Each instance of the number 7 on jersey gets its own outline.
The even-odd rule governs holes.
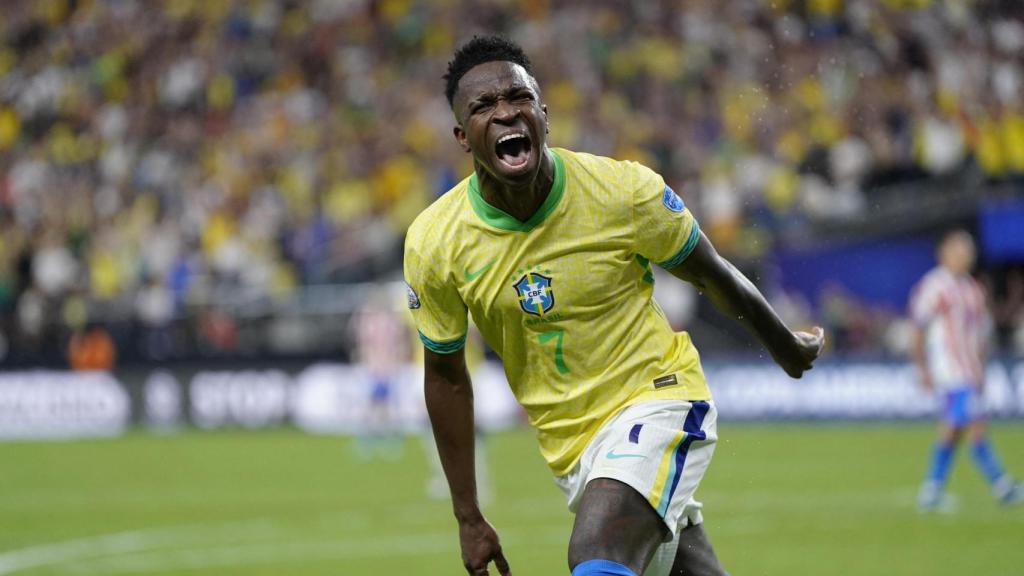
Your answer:
[[[563,355],[564,329],[553,329],[542,332],[537,335],[539,341],[542,345],[553,339],[556,339],[554,357],[556,366],[560,374],[565,374],[570,371],[565,364]]]

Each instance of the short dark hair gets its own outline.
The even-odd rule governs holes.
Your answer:
[[[482,37],[476,36],[456,49],[452,59],[448,64],[447,72],[443,77],[446,83],[445,94],[450,106],[452,106],[459,81],[469,70],[478,65],[493,61],[506,61],[521,65],[532,77],[533,73],[531,62],[519,45],[501,36],[491,35]]]

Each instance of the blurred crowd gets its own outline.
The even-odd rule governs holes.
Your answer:
[[[632,2],[568,0],[411,1],[8,0],[0,20],[0,359],[14,346],[26,353],[89,334],[96,322],[124,321],[141,330],[152,353],[173,350],[175,339],[163,330],[181,317],[194,318],[200,339],[215,348],[232,347],[237,339],[230,308],[245,302],[285,303],[305,286],[358,282],[387,277],[399,270],[404,229],[421,209],[472,170],[468,159],[451,140],[453,119],[442,94],[442,75],[453,48],[474,33],[504,31],[531,54],[550,109],[553,145],[645,161],[683,192],[710,236],[730,256],[758,258],[783,228],[864,215],[873,188],[973,169],[991,181],[1021,182],[1024,166],[1024,5],[1012,0],[706,0]]]

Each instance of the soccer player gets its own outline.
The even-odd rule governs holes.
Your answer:
[[[367,299],[352,318],[350,327],[355,341],[356,361],[371,383],[365,426],[356,443],[356,447],[360,456],[367,459],[380,455],[387,459],[400,458],[403,445],[402,437],[396,431],[398,423],[394,405],[393,392],[397,382],[400,370],[407,360],[409,347],[402,336],[408,333],[399,313],[395,309],[400,303],[391,304],[396,293],[388,291],[386,286],[381,285],[374,288]]]
[[[474,479],[473,394],[463,355],[468,311],[491,347],[501,356],[510,386],[536,431],[541,451],[576,516],[567,554],[573,576],[669,574],[719,575],[724,573],[702,528],[701,504],[692,498],[710,460],[716,439],[716,411],[695,349],[686,332],[674,333],[653,298],[652,262],[697,286],[717,307],[749,328],[790,376],[799,377],[820,354],[824,334],[788,330],[750,281],[716,253],[680,197],[656,173],[641,165],[547,146],[548,111],[527,57],[517,45],[498,37],[481,37],[460,46],[448,66],[445,91],[455,117],[454,136],[459,146],[473,158],[474,172],[425,210],[407,231],[404,266],[410,306],[425,352],[425,394],[428,412],[451,493],[465,568],[472,575],[487,574],[491,560],[501,575],[512,574],[495,531],[479,509]]]
[[[937,255],[939,264],[925,275],[911,293],[910,314],[916,328],[912,352],[921,383],[929,391],[940,394],[944,408],[928,474],[919,492],[918,505],[925,512],[949,507],[949,503],[944,497],[944,489],[956,447],[965,433],[971,438],[974,462],[991,486],[994,495],[1001,503],[1010,504],[1024,501],[1024,490],[1004,469],[992,449],[981,404],[987,343],[991,332],[991,322],[982,288],[970,275],[975,259],[975,245],[968,232],[957,230],[945,236],[938,246]]]

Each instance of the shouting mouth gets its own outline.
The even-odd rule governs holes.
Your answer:
[[[524,133],[517,132],[504,135],[497,140],[495,147],[495,154],[500,163],[512,170],[517,170],[523,168],[530,160],[532,148],[530,138]]]

